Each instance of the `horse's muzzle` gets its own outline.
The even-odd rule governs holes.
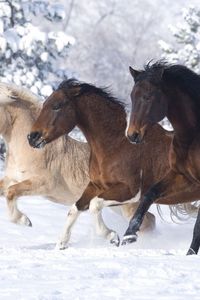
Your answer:
[[[36,148],[41,148],[45,146],[47,142],[46,141],[42,136],[42,133],[37,131],[34,131],[27,135],[27,138],[29,143],[31,147]]]
[[[134,144],[140,144],[142,142],[143,138],[143,136],[139,133],[136,132],[131,135],[127,134],[127,136],[130,142]]]

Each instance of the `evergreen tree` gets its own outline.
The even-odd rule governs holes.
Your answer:
[[[171,63],[179,63],[183,64],[192,69],[198,73],[200,73],[200,8],[191,7],[182,10],[183,22],[179,23],[175,26],[170,26],[170,29],[176,41],[176,45],[172,45],[162,40],[158,42],[163,52],[162,57]]]
[[[62,62],[67,56],[69,45],[74,43],[74,39],[66,34],[62,31],[54,31],[50,28],[55,28],[65,19],[65,12],[63,6],[57,3],[52,4],[48,0],[0,0],[0,59],[1,63],[0,74],[0,80],[14,83],[20,86],[25,86],[33,91],[33,92],[42,96],[48,96],[52,91],[52,86],[54,86],[56,81],[62,81],[67,75],[67,71],[60,67],[65,64]]]
[[[52,87],[67,77],[68,73],[66,69],[59,66],[64,66],[64,59],[66,60],[69,46],[74,43],[73,37],[68,36],[62,31],[56,31],[50,29],[57,27],[64,21],[65,17],[64,7],[58,3],[49,3],[52,1],[42,0],[0,0],[0,61],[1,65],[0,70],[0,81],[14,83],[20,86],[25,86],[36,94],[46,97],[52,92]],[[0,159],[4,158],[5,150],[5,144],[0,137]]]

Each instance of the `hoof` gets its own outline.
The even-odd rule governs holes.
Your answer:
[[[122,244],[123,245],[129,244],[134,242],[137,241],[137,235],[135,234],[131,235],[128,235],[123,237]]]
[[[65,244],[67,243],[59,242],[58,242],[55,247],[55,250],[64,250],[68,248],[69,247]]]
[[[186,255],[197,255],[197,253],[191,248],[190,248],[187,253]]]
[[[16,223],[20,225],[24,225],[30,227],[32,227],[32,223],[28,217],[24,215],[23,215],[16,221],[14,221],[12,222]]]
[[[119,247],[120,243],[120,239],[117,233],[116,232],[114,236],[110,241],[111,244],[116,246]]]

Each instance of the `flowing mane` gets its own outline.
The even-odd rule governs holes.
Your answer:
[[[18,100],[22,101],[21,100],[31,104],[37,105],[40,103],[40,99],[39,97],[35,95],[27,89],[25,88],[19,87],[13,84],[9,84],[1,82],[0,83],[0,103],[11,103]]]
[[[108,104],[114,104],[113,107],[121,107],[124,111],[125,105],[122,101],[121,101],[116,98],[109,92],[107,87],[97,87],[91,84],[80,82],[77,80],[72,78],[64,81],[58,86],[57,90],[61,89],[67,93],[68,92],[72,89],[75,88],[79,88],[79,95],[82,95],[90,93],[94,93],[99,96],[104,98]]]
[[[196,74],[196,73],[185,66],[177,64],[169,64],[165,61],[160,60],[153,64],[152,65],[150,61],[148,64],[144,66],[144,71],[141,72],[141,75],[138,76],[137,81],[139,81],[145,78],[147,78],[154,83],[158,83],[162,85],[162,83],[168,83],[173,86],[175,87],[176,86],[185,93],[188,94],[195,103],[200,110],[200,75]],[[160,82],[157,82],[157,74],[160,70],[164,70],[162,78]]]
[[[162,197],[170,199],[168,204],[179,204],[192,202],[200,198],[200,163],[199,159],[200,143],[199,128],[200,130],[200,76],[185,66],[176,64],[170,65],[163,61],[159,61],[153,64],[149,63],[145,66],[143,71],[137,70],[130,67],[130,72],[136,83],[133,88],[131,95],[132,104],[132,108],[129,126],[127,132],[128,137],[132,143],[142,143],[142,142],[150,127],[161,121],[164,117],[168,118],[174,130],[174,137],[171,143],[169,154],[169,160],[170,170],[163,178],[151,187],[146,194],[142,197],[137,210],[134,216],[131,220],[128,228],[125,234],[125,242],[130,240],[132,234],[131,242],[135,240],[135,234],[139,229],[143,219],[151,204],[157,201],[162,204]],[[200,247],[200,210],[198,210],[197,218],[193,232],[193,238],[187,254],[197,254]],[[191,186],[195,187],[196,191],[191,191]]]

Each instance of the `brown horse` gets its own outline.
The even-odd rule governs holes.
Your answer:
[[[91,148],[91,152],[89,170],[90,182],[80,198],[69,212],[65,231],[61,240],[59,247],[64,248],[70,237],[71,228],[78,216],[80,212],[89,208],[93,211],[99,211],[105,206],[128,203],[137,199],[154,183],[164,176],[169,168],[167,156],[171,139],[166,131],[159,125],[154,126],[148,133],[146,137],[146,143],[141,145],[132,145],[125,136],[126,122],[126,116],[124,106],[104,90],[85,83],[80,83],[74,80],[69,80],[61,83],[57,90],[45,101],[39,117],[33,126],[32,131],[28,137],[30,145],[37,148],[40,148],[59,137],[60,135],[67,134],[76,126],[80,128],[84,134]],[[115,234],[111,234],[109,240],[113,243],[119,246],[119,237]],[[94,198],[96,196],[103,199]],[[156,149],[153,145],[157,145]],[[166,203],[170,200],[166,199]]]
[[[68,136],[63,136],[56,140],[40,151],[34,149],[29,146],[26,136],[30,131],[33,123],[36,119],[42,106],[42,101],[28,90],[14,85],[0,82],[0,134],[3,138],[6,144],[6,156],[5,161],[4,176],[0,181],[0,195],[4,195],[6,199],[9,216],[12,222],[25,225],[31,226],[32,224],[29,218],[19,210],[18,205],[19,197],[27,195],[41,195],[52,201],[66,205],[71,205],[81,196],[89,181],[89,164],[90,150],[87,143],[83,143],[73,139]],[[119,207],[118,212],[128,219],[132,218],[133,213],[137,207],[138,203],[131,203]],[[98,234],[106,238],[106,234],[110,233],[110,229],[106,227],[99,213],[98,219],[94,218],[96,227]],[[142,231],[154,229],[155,224],[155,218],[153,214],[148,213],[142,224]]]
[[[161,61],[156,63],[147,65],[143,71],[137,71],[131,68],[130,70],[135,82],[131,95],[132,105],[132,112],[129,127],[127,133],[130,140],[134,143],[140,143],[145,140],[145,136],[151,126],[156,123],[167,117],[171,123],[174,129],[174,137],[170,149],[169,156],[170,170],[166,176],[160,181],[149,189],[149,190],[142,198],[138,208],[134,216],[130,222],[129,227],[125,234],[124,243],[134,241],[137,232],[148,209],[153,202],[157,202],[162,203],[162,197],[168,197],[170,200],[170,204],[194,201],[192,193],[193,186],[198,186],[199,192],[196,197],[200,199],[200,95],[200,76],[184,66],[180,65],[170,65]],[[193,234],[193,239],[188,254],[197,254],[200,246],[200,208],[199,210]],[[173,197],[174,193],[177,197],[175,202]],[[157,144],[154,145],[156,150]]]

